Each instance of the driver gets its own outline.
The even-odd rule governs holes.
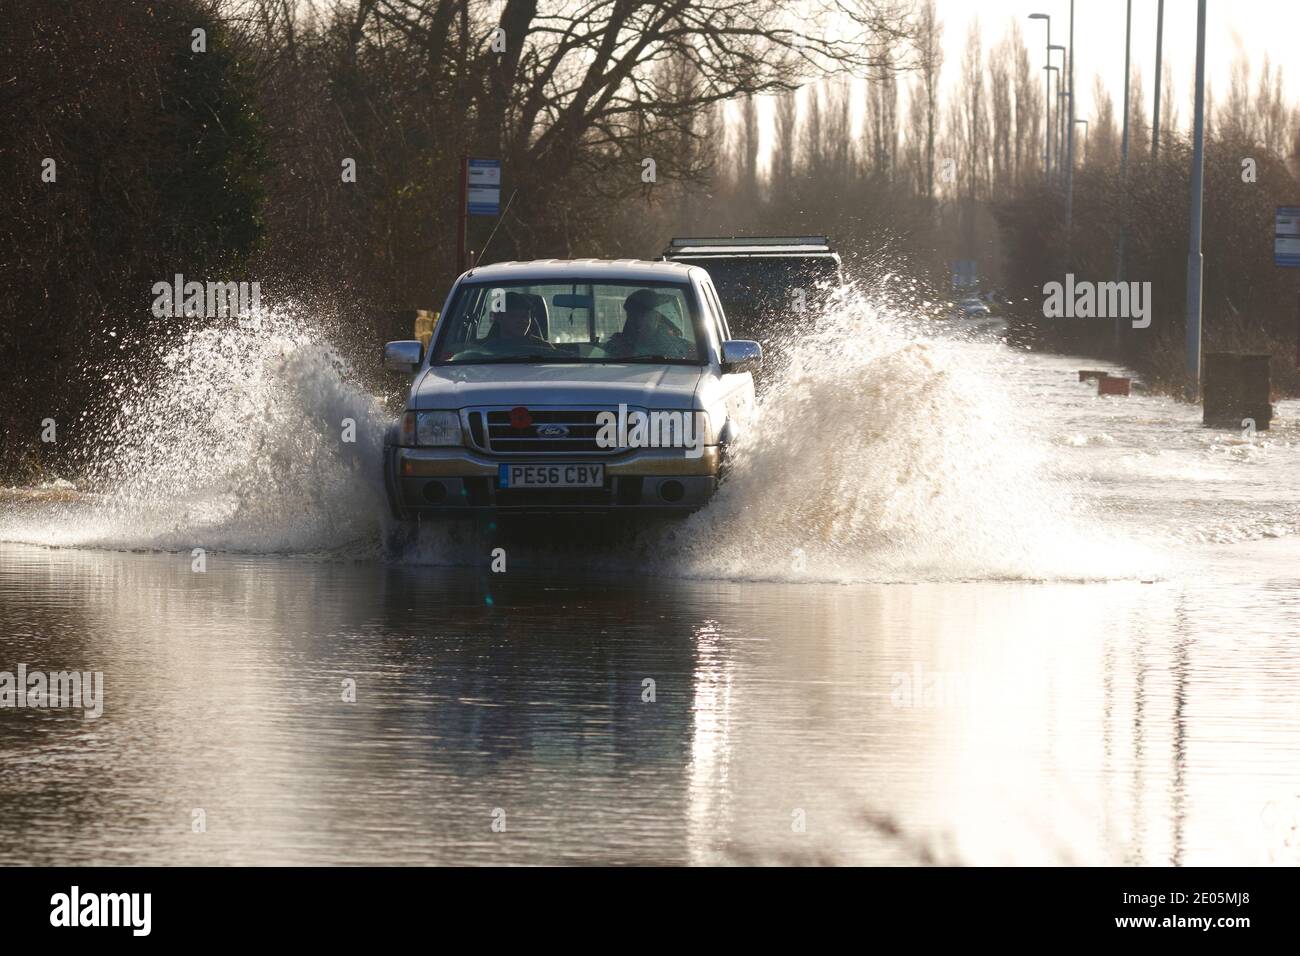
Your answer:
[[[530,310],[526,303],[515,304],[510,302],[505,310],[497,314],[495,320],[500,332],[493,345],[505,352],[526,351],[532,349],[554,350],[555,346],[540,336]]]

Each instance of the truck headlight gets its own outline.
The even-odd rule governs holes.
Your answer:
[[[409,446],[440,447],[464,445],[459,413],[455,411],[425,411],[421,412],[407,411],[403,417],[402,424],[402,444]]]
[[[702,418],[703,433],[706,437],[704,442],[709,445],[718,444],[723,427],[727,419],[727,411],[725,403],[720,403],[708,411],[697,411],[696,415]]]
[[[651,410],[649,414],[649,431],[655,441],[663,443],[654,447],[680,447],[690,445],[702,446],[716,444],[716,433],[708,413],[701,410],[694,410],[685,412],[678,410]],[[684,440],[689,436],[691,440],[689,443]]]
[[[695,410],[690,413],[692,420],[692,433],[698,443],[704,445],[716,444],[716,438],[708,412]]]

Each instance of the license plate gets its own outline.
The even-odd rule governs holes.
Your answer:
[[[529,464],[500,464],[499,469],[499,487],[504,488],[601,488],[604,483],[604,464],[552,463],[543,464],[533,463]]]

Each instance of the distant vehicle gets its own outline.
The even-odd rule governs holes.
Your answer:
[[[954,308],[953,318],[977,319],[992,316],[992,311],[986,303],[980,299],[971,297],[960,301]]]
[[[966,332],[972,332],[980,335],[1005,333],[1007,329],[1006,319],[994,312],[986,302],[978,297],[971,296],[954,303],[948,317],[956,323]]]
[[[762,364],[762,349],[756,342],[733,339],[709,275],[701,268],[672,262],[584,260],[499,263],[469,270],[454,283],[427,348],[418,340],[389,342],[384,349],[385,366],[414,376],[405,413],[384,438],[384,479],[391,510],[398,519],[492,511],[523,513],[598,512],[685,513],[702,507],[716,491],[729,444],[748,423],[754,404],[753,371]]]
[[[664,260],[700,266],[708,271],[737,334],[745,338],[766,341],[779,334],[791,313],[814,308],[817,299],[842,283],[841,259],[826,236],[764,237],[674,237],[663,254]]]

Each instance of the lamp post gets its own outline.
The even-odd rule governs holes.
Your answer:
[[[1054,140],[1053,147],[1054,151],[1053,156],[1056,177],[1058,184],[1062,184],[1061,170],[1063,163],[1064,125],[1064,116],[1061,106],[1061,100],[1065,94],[1064,87],[1064,82],[1066,62],[1066,48],[1058,44],[1050,44],[1048,51],[1050,64],[1051,53],[1058,51],[1061,55],[1061,65],[1057,74],[1057,95],[1056,99],[1057,113],[1057,118],[1054,124],[1053,134]]]
[[[1126,183],[1128,157],[1130,106],[1131,52],[1131,26],[1132,0],[1127,0],[1124,82],[1123,127],[1121,151],[1121,184]],[[1123,278],[1121,264],[1121,272],[1119,279]]]
[[[1048,121],[1047,150],[1048,159],[1047,164],[1047,183],[1050,189],[1052,176],[1052,157],[1053,143],[1052,126],[1054,121]],[[1048,81],[1047,79],[1048,94],[1048,106],[1047,115],[1051,115],[1050,104],[1051,106],[1051,87],[1052,73],[1058,73],[1058,85],[1059,83],[1059,68],[1050,64],[1042,68],[1047,71]]]
[[[1074,58],[1074,0],[1070,0],[1068,70],[1069,112],[1067,126],[1068,135],[1066,169],[1066,207],[1065,211],[1067,254],[1067,259],[1072,265],[1072,217],[1074,150],[1075,102],[1073,98]]]
[[[1189,245],[1187,273],[1186,352],[1187,397],[1193,401],[1199,392],[1200,384],[1202,306],[1202,220],[1204,153],[1204,93],[1206,26],[1206,0],[1198,0],[1197,49],[1194,96],[1193,144],[1189,225]]]
[[[1061,182],[1062,188],[1064,188],[1064,178],[1059,174],[1066,161],[1066,122],[1071,111],[1069,105],[1072,98],[1069,90],[1060,90],[1058,94],[1058,112],[1061,117],[1057,146],[1058,172],[1058,178]],[[1065,105],[1061,105],[1063,100]]]
[[[1125,45],[1123,125],[1120,172],[1120,231],[1117,251],[1116,280],[1120,282],[1125,281],[1127,234],[1127,174],[1130,131],[1131,29],[1132,0],[1126,0],[1126,38]],[[1116,317],[1114,328],[1114,346],[1118,350],[1120,343],[1121,319]]]
[[[1051,124],[1050,115],[1051,111],[1050,88],[1051,77],[1049,72],[1046,76],[1046,86],[1044,102],[1045,110],[1044,124],[1045,128],[1045,147],[1044,151],[1045,175],[1045,183],[1050,184],[1050,174]],[[1030,13],[1028,19],[1035,19],[1044,20],[1046,24],[1046,36],[1047,60],[1050,65],[1050,49],[1051,43],[1050,16],[1043,13]]]
[[[1151,152],[1153,165],[1158,158],[1160,126],[1161,85],[1164,0],[1159,0],[1158,4],[1155,64],[1155,85],[1152,130]]]

